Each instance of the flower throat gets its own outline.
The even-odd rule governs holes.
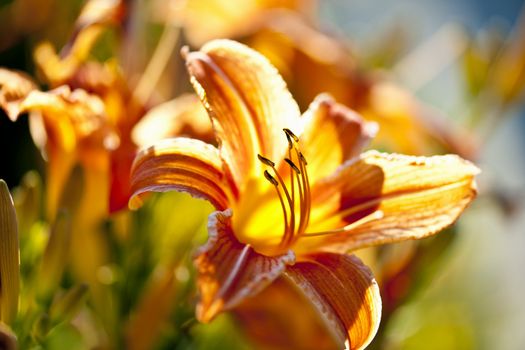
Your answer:
[[[307,171],[307,162],[303,155],[299,149],[299,139],[290,129],[283,129],[288,142],[288,157],[283,160],[288,164],[290,172],[289,180],[289,188],[277,170],[273,161],[259,154],[258,159],[272,171],[264,170],[264,176],[274,187],[279,198],[283,213],[284,219],[284,232],[279,245],[279,249],[286,249],[295,243],[297,239],[303,235],[308,225],[311,207],[311,197],[310,186]]]

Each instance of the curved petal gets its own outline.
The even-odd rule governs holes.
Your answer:
[[[239,43],[227,40],[217,40],[208,43],[199,51],[186,54],[186,62],[194,88],[208,110],[214,124],[215,132],[220,144],[221,155],[231,168],[236,182],[241,186],[251,174],[261,175],[260,163],[257,159],[257,154],[261,154],[271,159],[278,160],[287,149],[287,141],[281,129],[288,128],[299,132],[300,115],[299,110],[280,75],[267,59],[255,51]]]
[[[135,143],[142,147],[149,145],[160,139],[179,136],[185,136],[199,139],[210,144],[214,141],[213,132],[210,120],[204,108],[195,94],[184,94],[176,98],[161,104],[149,110],[134,127],[132,131],[132,138]]]
[[[239,242],[235,237],[231,228],[231,219],[232,211],[229,209],[222,212],[216,212],[210,215],[208,226],[209,239],[206,245],[201,248],[195,261],[197,269],[199,273],[198,284],[200,295],[200,300],[197,310],[197,318],[203,322],[211,321],[219,312],[231,309],[239,304],[245,299],[258,293],[283,273],[287,265],[293,264],[296,256],[290,251],[283,255],[271,257],[259,254],[250,246]]]
[[[298,262],[293,266],[287,268],[285,275],[294,282],[297,288],[308,297],[326,324],[327,330],[332,332],[332,336],[339,342],[341,348],[345,345],[345,349],[363,349],[370,343],[378,329],[381,317],[381,300],[378,286],[369,268],[364,265],[358,258],[352,255],[343,255],[327,253],[317,253],[306,256],[303,261]]]
[[[237,321],[238,325],[258,349],[287,350],[291,349],[298,350],[340,350],[341,347],[327,329],[327,325],[322,319],[317,310],[307,296],[298,289],[290,279],[282,276],[254,297],[248,299],[233,310],[233,314]]]
[[[321,94],[314,100],[305,114],[305,129],[300,139],[301,150],[308,162],[308,171],[311,182],[315,181],[331,174],[342,164],[346,161],[361,154],[363,149],[376,134],[378,127],[376,123],[366,122],[356,113],[348,108],[338,103],[329,95]]]
[[[47,209],[50,217],[54,217],[62,190],[72,168],[76,162],[80,162],[88,168],[97,170],[106,168],[106,146],[117,141],[117,136],[107,120],[103,102],[96,96],[88,93],[81,89],[71,90],[66,85],[47,92],[35,90],[29,93],[19,105],[19,113],[30,112],[30,129],[32,137],[35,143],[41,150],[48,162],[48,202]]]
[[[108,123],[105,113],[105,108],[103,102],[95,95],[90,94],[81,89],[72,90],[67,86],[62,86],[44,93],[36,90],[28,94],[26,98],[20,103],[20,113],[25,112],[38,112],[42,114],[48,141],[53,143],[66,150],[71,150],[75,148],[80,139],[91,137],[115,137]],[[102,139],[99,148],[103,148]]]
[[[331,177],[321,182],[313,189],[314,205],[323,205],[326,211],[316,218],[316,223],[309,228],[311,238],[303,237],[303,248],[322,246],[323,250],[342,252],[368,246],[411,239],[419,239],[436,233],[453,223],[477,194],[474,176],[479,173],[479,169],[471,163],[453,155],[426,157],[418,157],[393,154],[386,154],[370,151],[343,166]],[[321,231],[317,237],[313,231]],[[328,230],[328,234],[321,233]],[[331,204],[332,208],[326,210]]]
[[[135,159],[131,172],[131,188],[132,196],[129,203],[130,208],[138,208],[142,202],[141,198],[145,192],[163,192],[173,190],[184,191],[196,196],[209,200],[217,209],[223,210],[229,207],[230,201],[234,198],[235,188],[231,183],[229,174],[223,171],[223,163],[216,148],[199,140],[184,138],[173,138],[164,140],[140,152]]]
[[[38,88],[31,78],[24,73],[0,68],[0,106],[6,113],[10,120],[16,121],[20,113],[19,105],[30,92]]]

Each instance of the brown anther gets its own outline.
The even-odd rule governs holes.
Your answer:
[[[274,167],[275,165],[275,163],[267,158],[262,156],[263,155],[258,154],[257,156],[259,160],[260,161],[264,164],[270,166],[270,167]]]
[[[288,128],[284,128],[283,130],[287,136],[288,137],[292,138],[294,142],[299,142],[299,138],[289,129]]]
[[[285,133],[288,143],[288,144],[290,151],[293,147],[293,141],[291,137],[291,136],[286,133]]]
[[[301,172],[299,168],[288,158],[284,158],[285,162],[287,162],[290,167],[298,174],[301,174]]]
[[[271,183],[275,186],[277,187],[278,185],[278,181],[266,170],[265,169],[264,174],[265,178]]]
[[[308,164],[305,158],[302,153],[303,152],[299,152],[299,158],[301,162],[305,165],[307,165]]]

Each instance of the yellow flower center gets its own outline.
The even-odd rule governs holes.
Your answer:
[[[286,251],[304,234],[309,222],[311,206],[311,195],[307,169],[307,161],[299,149],[298,138],[290,129],[284,129],[289,145],[288,150],[288,157],[284,159],[289,169],[289,176],[280,173],[273,161],[259,154],[258,160],[267,167],[263,174],[266,180],[273,186],[276,196],[270,193],[254,194],[255,202],[250,205],[245,202],[242,206],[240,216],[244,210],[246,216],[242,224],[238,225],[238,237],[241,241],[251,244],[257,250],[266,254],[275,255]],[[276,236],[275,225],[268,227],[264,221],[271,223],[276,222],[272,219],[280,216],[279,211],[279,204],[284,219],[283,232]],[[253,208],[255,212],[245,208],[247,207]],[[279,198],[276,206],[275,197]],[[275,241],[278,236],[280,241]]]

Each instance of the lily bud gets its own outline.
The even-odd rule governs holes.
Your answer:
[[[9,324],[14,321],[18,310],[19,286],[20,275],[19,266],[19,250],[17,220],[14,205],[6,183],[0,179],[0,321]]]

